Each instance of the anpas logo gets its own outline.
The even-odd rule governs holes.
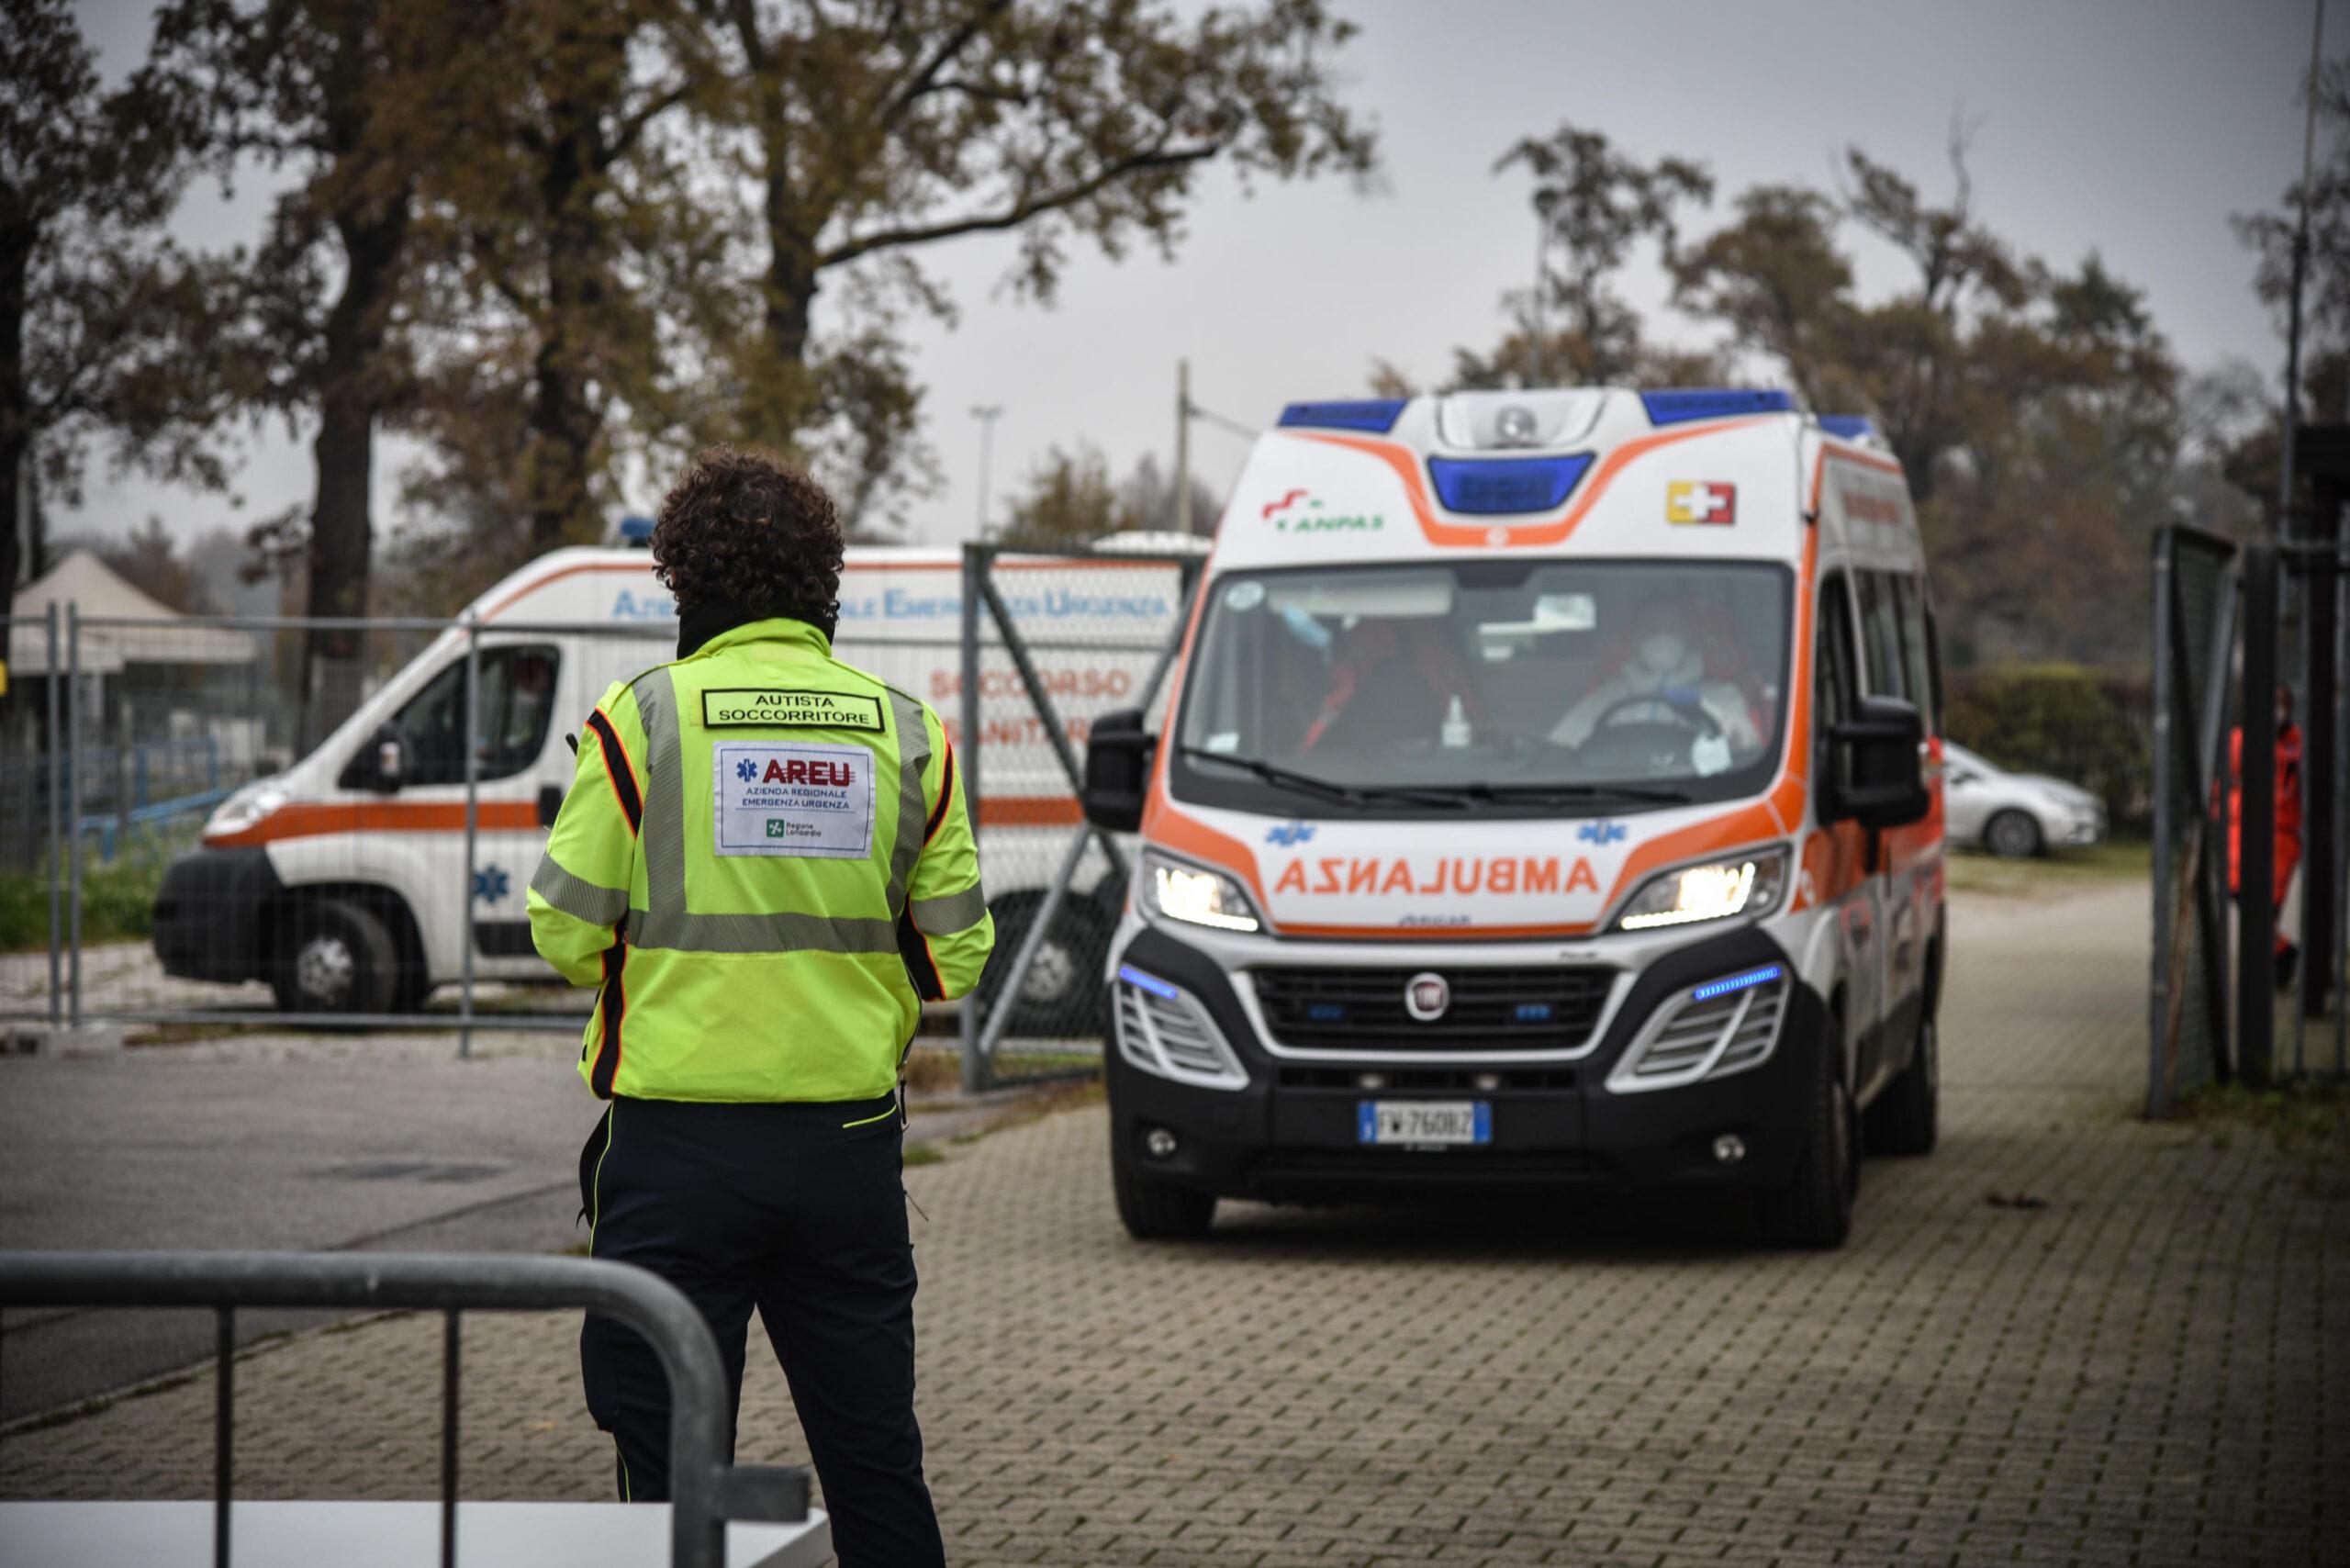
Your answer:
[[[1315,826],[1303,823],[1290,823],[1274,825],[1265,834],[1265,843],[1284,846],[1292,846],[1311,840],[1315,833]]]
[[[667,620],[677,618],[675,599],[666,594],[640,596],[624,588],[616,596],[610,617],[618,620]]]
[[[1371,513],[1342,514],[1324,513],[1321,501],[1304,489],[1291,489],[1278,500],[1262,508],[1262,519],[1271,521],[1278,532],[1379,532],[1384,528],[1384,514]]]
[[[1409,893],[1425,897],[1449,894],[1533,895],[1587,890],[1597,894],[1600,887],[1589,860],[1579,857],[1565,869],[1558,857],[1439,858],[1424,869],[1408,858],[1366,857],[1292,858],[1277,878],[1271,891],[1325,895]]]

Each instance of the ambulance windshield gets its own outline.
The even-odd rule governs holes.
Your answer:
[[[1521,802],[1529,809],[1616,811],[1646,803],[1726,799],[1762,789],[1777,759],[1786,702],[1791,573],[1769,564],[1481,561],[1454,565],[1334,567],[1225,576],[1212,584],[1205,626],[1186,682],[1176,757],[1178,792],[1206,802],[1296,812],[1306,798],[1378,809]]]

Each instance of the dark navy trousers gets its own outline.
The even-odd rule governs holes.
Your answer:
[[[846,1104],[728,1104],[616,1099],[581,1154],[581,1180],[595,1258],[638,1264],[680,1288],[697,1305],[715,1333],[730,1389],[729,1434],[739,1408],[748,1317],[755,1305],[786,1375],[811,1451],[841,1568],[914,1568],[945,1562],[941,1537],[923,1471],[923,1447],[913,1408],[915,1275],[901,1179],[901,1127],[893,1099]],[[652,1348],[624,1325],[589,1314],[581,1338],[582,1372],[589,1413],[616,1440],[621,1496],[631,1501],[667,1500],[670,1389]]]

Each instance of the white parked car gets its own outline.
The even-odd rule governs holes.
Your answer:
[[[2053,847],[2087,847],[2103,839],[2108,824],[2101,801],[2087,790],[2051,777],[2009,772],[1954,743],[1943,742],[1946,834],[1951,844],[1975,844],[2002,857],[2030,857]]]

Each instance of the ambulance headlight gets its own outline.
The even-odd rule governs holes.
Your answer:
[[[1228,931],[1256,932],[1261,924],[1239,882],[1225,873],[1152,856],[1145,856],[1146,893],[1157,912],[1169,919]]]
[[[1638,931],[1770,913],[1778,903],[1786,880],[1789,855],[1783,846],[1671,870],[1650,879],[1628,902],[1615,923],[1617,930]]]
[[[206,839],[230,836],[251,829],[284,806],[289,797],[274,781],[263,780],[243,787],[231,793],[207,821],[201,835]]]

